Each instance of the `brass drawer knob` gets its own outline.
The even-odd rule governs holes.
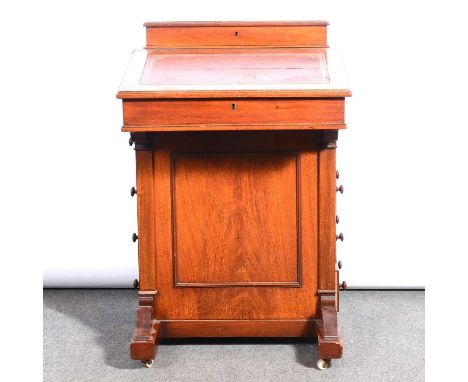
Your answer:
[[[338,215],[336,215],[335,221],[336,219],[336,224],[339,224],[340,219]]]
[[[347,285],[346,281],[343,281],[339,286],[341,290],[345,290],[347,289]]]
[[[338,268],[341,269],[342,268],[342,264],[341,260],[339,261],[338,262]]]
[[[343,233],[338,234],[340,235],[336,235],[336,239],[337,241],[339,240],[343,241],[344,240],[344,236]]]
[[[132,241],[135,242],[138,240],[138,235],[135,233],[133,233],[132,237]]]
[[[138,279],[134,279],[133,286],[134,289],[139,289],[139,285],[140,287]]]
[[[137,190],[134,188],[136,187],[132,187],[130,191],[130,195],[133,197],[136,193],[137,195]]]
[[[336,191],[341,193],[342,195],[344,191],[344,189],[343,185],[340,185],[340,186],[336,188]]]
[[[336,179],[339,179],[340,175],[339,171],[337,169],[336,174]]]

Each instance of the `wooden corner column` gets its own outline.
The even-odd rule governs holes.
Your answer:
[[[151,366],[155,357],[160,331],[160,322],[155,319],[156,301],[155,270],[154,243],[154,214],[145,212],[153,210],[153,184],[152,180],[153,164],[153,149],[151,135],[144,133],[132,133],[129,143],[135,146],[137,189],[138,233],[136,237],[138,241],[138,256],[140,272],[138,302],[135,331],[130,346],[131,359],[140,360],[147,367]]]
[[[321,318],[316,327],[318,342],[318,368],[327,368],[332,358],[341,358],[343,347],[339,328],[337,311],[338,307],[338,295],[339,291],[336,264],[336,229],[335,225],[336,207],[336,144],[338,137],[338,131],[323,131],[319,148],[319,230],[319,288],[318,292]]]

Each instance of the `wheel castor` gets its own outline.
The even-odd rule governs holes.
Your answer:
[[[150,368],[152,366],[153,362],[153,360],[151,359],[149,360],[142,360],[141,362],[143,366],[143,367]]]
[[[330,360],[324,359],[319,359],[317,362],[317,368],[320,370],[322,370],[326,369],[330,367]]]

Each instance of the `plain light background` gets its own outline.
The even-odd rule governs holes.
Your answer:
[[[115,96],[131,52],[144,46],[144,21],[173,20],[286,20],[325,19],[329,21],[329,44],[339,49],[346,68],[353,95],[346,103],[346,119],[349,129],[340,133],[338,144],[338,166],[346,192],[338,197],[339,231],[344,233],[346,241],[337,243],[337,256],[343,263],[342,275],[350,287],[412,288],[425,286],[425,264],[428,258],[442,255],[432,242],[447,210],[438,200],[447,187],[443,177],[448,170],[440,163],[455,154],[460,134],[440,135],[452,105],[439,102],[433,94],[441,95],[453,69],[452,63],[444,59],[442,45],[446,40],[437,32],[445,27],[438,20],[422,17],[423,2],[310,1],[258,2],[240,0],[235,2],[122,2],[43,2],[38,7],[28,5],[29,16],[42,15],[37,20],[12,25],[8,42],[19,54],[12,63],[23,82],[14,87],[17,97],[10,95],[10,121],[19,126],[7,144],[15,147],[15,155],[5,159],[22,167],[22,172],[9,168],[15,181],[9,186],[24,193],[14,218],[20,230],[28,230],[33,234],[20,236],[14,245],[31,256],[40,257],[43,265],[43,283],[45,287],[129,287],[137,274],[137,245],[131,242],[131,233],[136,231],[136,198],[129,197],[129,188],[134,185],[134,151],[127,145],[128,134],[121,133],[121,102]],[[450,91],[462,109],[463,95]],[[10,72],[4,71],[5,81],[16,81]],[[437,8],[430,14],[437,17]]]

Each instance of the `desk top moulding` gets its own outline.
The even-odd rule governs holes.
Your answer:
[[[139,281],[139,302],[135,332],[130,348],[132,358],[151,366],[159,338],[198,337],[311,337],[315,334],[318,339],[318,369],[327,368],[332,358],[341,358],[343,348],[338,323],[339,289],[339,269],[335,253],[336,241],[344,236],[336,234],[335,193],[344,189],[336,185],[335,153],[339,130],[345,129],[345,101],[351,94],[341,61],[334,50],[327,45],[327,21],[267,22],[146,22],[146,46],[133,52],[117,94],[122,101],[123,113],[122,131],[131,133],[130,144],[136,144],[136,188],[132,188],[132,196],[137,195],[138,231],[133,237],[138,243]]]

